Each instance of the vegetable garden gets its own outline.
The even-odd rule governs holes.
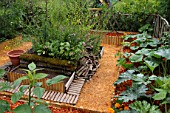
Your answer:
[[[0,3],[0,21],[1,25],[0,32],[0,48],[2,56],[0,58],[0,113],[18,113],[22,112],[29,113],[37,113],[41,112],[46,113],[64,113],[68,112],[79,113],[99,112],[118,113],[169,113],[170,111],[170,45],[170,26],[169,24],[170,0],[88,0],[83,1],[79,0],[46,0],[42,1],[36,0],[2,0]]]

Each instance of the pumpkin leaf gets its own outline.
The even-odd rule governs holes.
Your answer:
[[[18,93],[14,93],[11,98],[12,103],[16,103],[24,94],[23,92],[16,92]]]
[[[35,106],[34,111],[34,113],[52,113],[48,108],[48,107],[42,104],[41,104],[37,106]]]
[[[43,95],[45,91],[45,89],[40,87],[37,87],[33,89],[33,93],[40,99]]]
[[[12,111],[15,113],[32,113],[32,111],[29,105],[25,104],[24,104],[22,105],[21,105],[17,107]]]
[[[50,85],[55,84],[66,78],[69,78],[63,75],[59,75],[51,79],[48,79],[46,82],[47,85]]]
[[[143,59],[143,55],[134,54],[129,58],[131,62],[141,62]]]
[[[152,57],[147,57],[144,59],[144,63],[146,64],[146,67],[147,65],[153,74],[154,69],[159,66],[159,64],[162,62],[160,60]]]
[[[127,88],[127,90],[121,93],[119,97],[118,98],[119,100],[123,100],[123,102],[133,101],[134,100],[138,100],[136,99],[142,96],[146,96],[146,92],[148,89],[145,85],[141,84],[137,84],[133,83],[132,86],[132,87]]]
[[[10,105],[7,101],[3,100],[0,100],[0,113],[3,113],[10,110]]]
[[[36,69],[36,66],[34,62],[30,63],[28,66],[29,70],[33,71],[34,70]]]
[[[166,58],[168,60],[170,60],[170,48],[166,49],[164,48],[162,48],[160,49],[153,54]]]
[[[161,113],[161,112],[158,106],[154,105],[152,105],[146,101],[144,100],[142,101],[135,101],[134,103],[130,104],[130,106],[129,107],[134,110],[135,110],[140,113]]]
[[[1,69],[0,70],[0,78],[3,77],[6,72],[5,70]]]

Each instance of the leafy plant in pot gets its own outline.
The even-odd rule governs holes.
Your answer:
[[[7,53],[7,57],[8,55],[11,61],[13,66],[17,66],[21,63],[20,62],[19,56],[25,52],[24,50],[12,50],[8,52]]]

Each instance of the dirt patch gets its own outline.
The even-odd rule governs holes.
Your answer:
[[[0,43],[0,66],[1,66],[7,62],[10,61],[10,60],[6,54],[8,51],[18,49],[27,50],[31,48],[32,44],[31,42],[24,42],[23,43],[22,38],[23,37],[19,36],[15,38],[4,42]]]

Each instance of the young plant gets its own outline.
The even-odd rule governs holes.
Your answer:
[[[13,112],[18,113],[20,113],[22,111],[27,111],[27,113],[33,113],[31,112],[38,113],[42,112],[45,113],[51,113],[51,111],[46,106],[42,104],[36,105],[30,101],[34,100],[36,102],[40,102],[40,98],[42,97],[45,90],[45,89],[41,87],[42,83],[43,82],[37,82],[37,80],[42,79],[48,76],[47,74],[43,73],[36,73],[36,71],[41,70],[43,69],[36,69],[36,65],[34,63],[30,63],[28,66],[28,69],[21,69],[27,72],[27,75],[20,78],[14,81],[13,85],[13,88],[15,88],[20,85],[23,80],[27,80],[29,81],[29,85],[22,85],[19,90],[19,91],[13,94],[11,98],[12,103],[16,103],[24,94],[24,90],[29,89],[28,102],[28,104],[21,105],[14,109]],[[51,79],[47,80],[47,85],[51,85],[59,82],[65,78],[67,77],[63,75],[59,75]],[[7,102],[3,101],[0,102],[0,104],[3,106],[1,107],[7,107],[2,109],[5,111],[9,111],[10,109]],[[4,70],[0,70],[0,77],[4,75],[3,74],[6,72]],[[5,90],[8,88],[3,88],[4,86],[6,87],[3,82],[0,85],[2,90],[6,89]],[[37,97],[38,99],[38,101],[32,97],[31,93]],[[34,104],[34,109],[31,109],[31,108]],[[32,92],[32,90],[33,86],[34,88]],[[4,83],[9,83],[10,82],[6,82]],[[8,89],[11,88],[10,86]]]

